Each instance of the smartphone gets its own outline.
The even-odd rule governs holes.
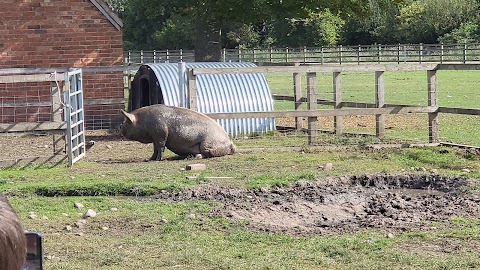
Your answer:
[[[42,238],[40,234],[36,232],[26,232],[25,235],[26,236],[27,250],[26,263],[23,270],[43,270],[43,266],[42,243]]]

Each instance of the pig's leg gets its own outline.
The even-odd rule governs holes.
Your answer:
[[[202,155],[201,146],[201,144],[196,144],[198,145],[193,146],[192,152],[194,153],[194,159],[200,159],[204,158],[204,155]]]
[[[164,159],[163,155],[165,148],[165,141],[154,141],[153,146],[154,144],[154,152],[150,160],[160,161]]]

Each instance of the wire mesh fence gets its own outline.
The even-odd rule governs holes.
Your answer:
[[[21,160],[25,160],[43,162],[47,161],[51,162],[55,162],[63,159],[62,155],[65,146],[64,135],[64,131],[54,127],[60,127],[61,123],[54,123],[60,112],[55,110],[55,106],[52,106],[54,100],[62,100],[60,91],[56,91],[64,84],[61,82],[21,82],[22,78],[14,76],[12,78],[20,82],[0,83],[0,166],[7,166],[19,164]]]

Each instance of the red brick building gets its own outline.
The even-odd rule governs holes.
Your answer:
[[[122,32],[122,22],[103,0],[0,0],[0,63],[0,69],[15,68],[60,68],[100,66],[104,67],[122,65],[123,61]],[[123,77],[122,72],[88,72],[84,71],[83,78],[85,116],[87,128],[112,128],[112,119],[118,119],[118,109],[123,108],[124,101]],[[50,83],[14,83],[12,84],[0,84],[0,123],[34,121],[49,121],[50,114],[46,113],[50,110],[48,103],[50,99]]]

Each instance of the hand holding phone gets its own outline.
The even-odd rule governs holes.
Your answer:
[[[26,232],[25,234],[27,246],[27,251],[26,262],[23,270],[43,270],[42,239],[41,234],[34,232]]]

